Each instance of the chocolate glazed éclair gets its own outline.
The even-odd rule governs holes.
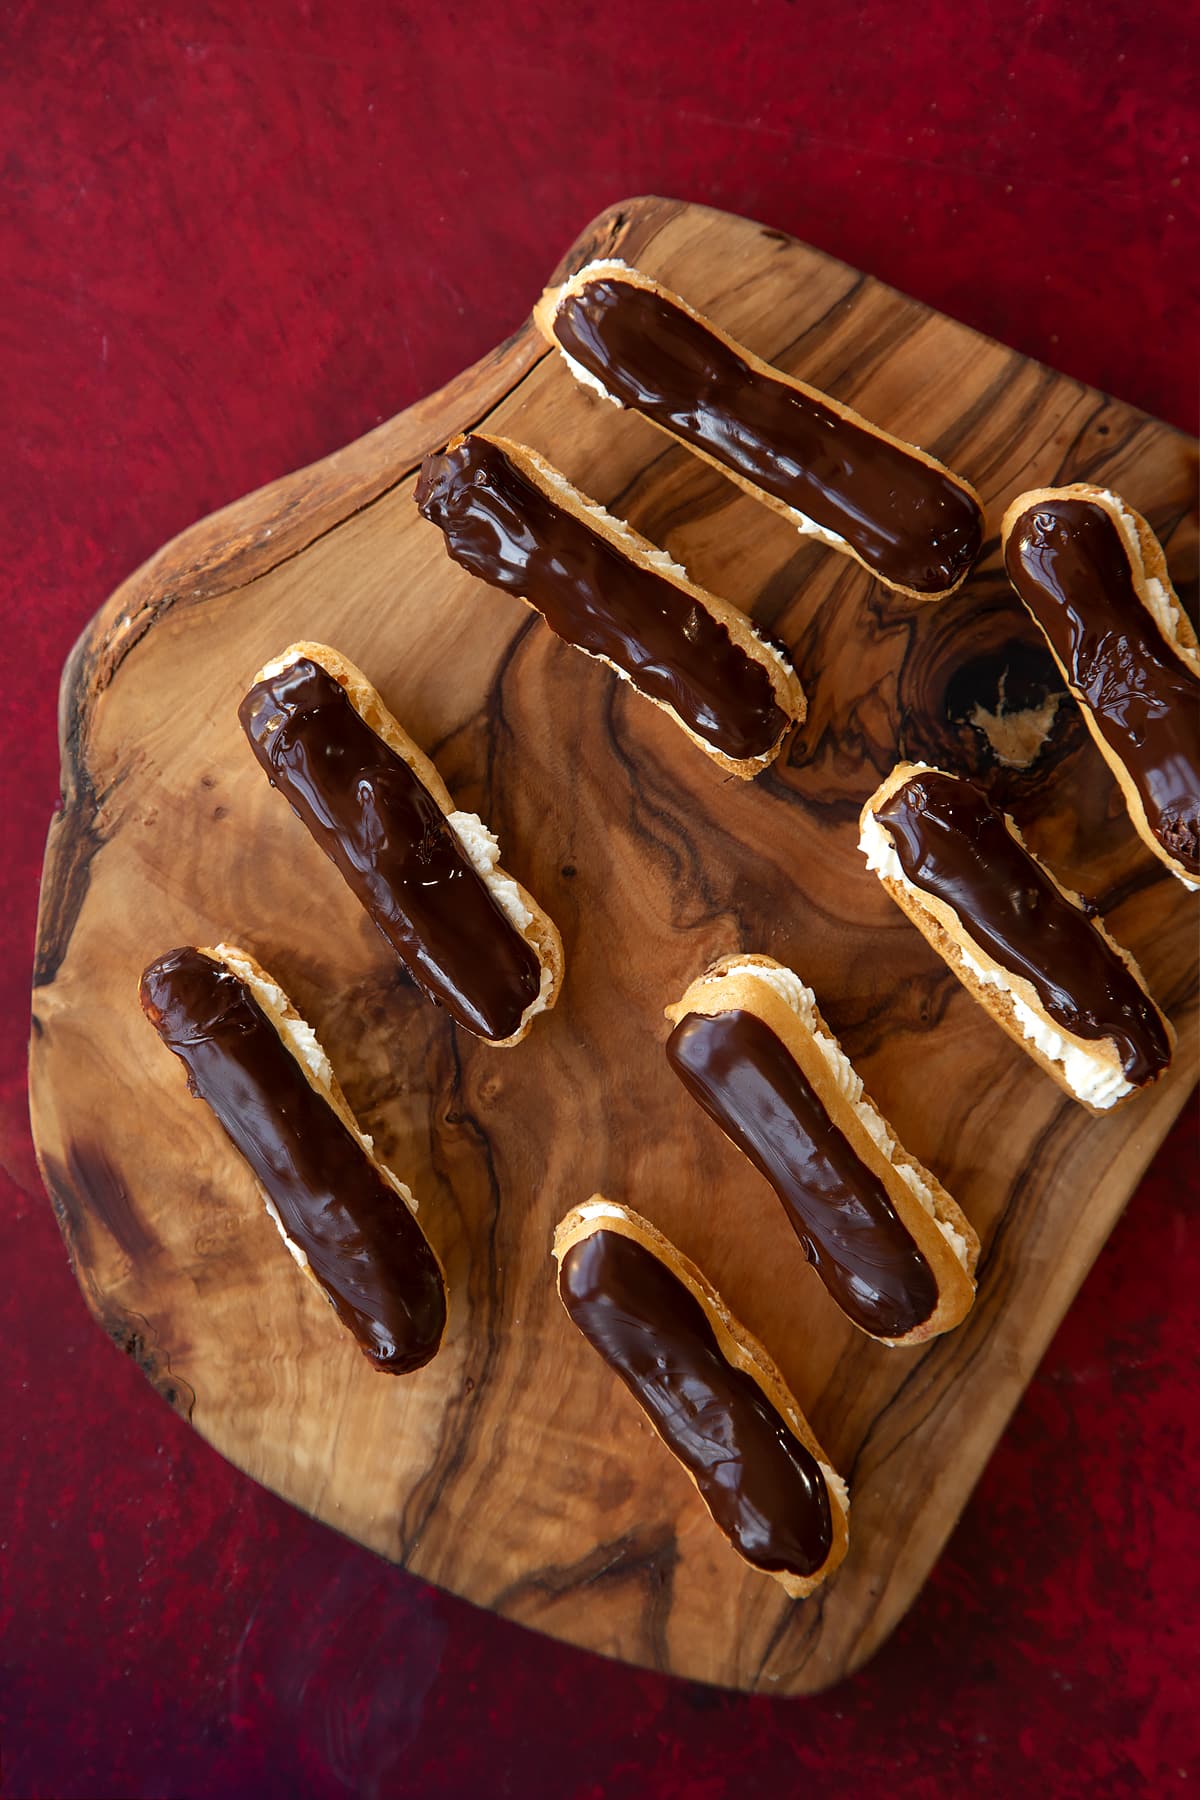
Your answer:
[[[554,310],[553,332],[562,349],[618,400],[843,540],[883,580],[918,593],[938,594],[957,584],[979,555],[983,521],[976,499],[948,474],[779,377],[753,367],[729,344],[669,298],[614,276],[604,276],[567,295]]]
[[[726,629],[686,592],[634,560],[553,500],[494,443],[469,435],[446,453],[426,458],[415,492],[420,512],[444,532],[449,555],[465,569],[496,587],[516,594],[542,614],[551,629],[568,642],[617,666],[641,693],[671,708],[691,731],[722,754],[736,760],[760,758],[772,752],[789,720],[776,700],[768,669],[734,643]]]
[[[302,658],[255,684],[240,703],[239,716],[258,761],[336,867],[427,997],[467,1029],[493,1042],[512,1036],[541,988],[541,966],[534,950],[508,920],[467,857],[440,807],[405,761],[369,728],[338,681],[316,662]]]
[[[710,1015],[688,1014],[677,1024],[666,1043],[668,1061],[689,1092],[772,1185],[808,1258],[837,1305],[859,1328],[879,1338],[900,1339],[924,1323],[936,1309],[939,1297],[936,1276],[895,1210],[881,1180],[866,1166],[833,1122],[786,1045],[754,1014],[740,1009]]]
[[[562,1257],[558,1287],[564,1306],[578,1328],[639,1401],[668,1447],[694,1478],[714,1519],[745,1559],[760,1569],[808,1577],[826,1562],[833,1542],[831,1510],[824,1474],[810,1450],[798,1440],[757,1382],[725,1360],[703,1307],[681,1280],[649,1249],[623,1234],[600,1229],[572,1245]]]
[[[1003,968],[1029,981],[1048,1016],[1071,1034],[1089,1041],[1110,1040],[1116,1045],[1126,1078],[1137,1087],[1151,1081],[1170,1063],[1171,1049],[1161,1016],[1124,961],[1019,842],[1001,815],[973,784],[932,770],[913,777],[872,815],[890,833],[904,876],[920,891],[940,899],[954,911],[969,936]]]
[[[233,971],[194,948],[180,948],[150,963],[141,979],[141,1004],[161,1039],[185,1064],[189,1090],[207,1103],[265,1191],[289,1239],[299,1247],[339,1317],[377,1368],[396,1375],[410,1372],[427,1364],[439,1347],[446,1323],[445,1287],[438,1261],[408,1206],[381,1174],[331,1105],[312,1086],[246,984]]]
[[[1037,503],[1019,517],[1008,537],[1005,554],[1008,577],[1065,671],[1069,685],[1082,696],[1102,737],[1126,768],[1143,805],[1150,830],[1193,878],[1200,882],[1200,683],[1170,654],[1137,592],[1128,553],[1117,526],[1102,506],[1081,499],[1057,498]]]

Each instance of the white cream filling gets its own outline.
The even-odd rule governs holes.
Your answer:
[[[531,451],[530,456],[543,480],[598,523],[614,531],[639,559],[644,558],[660,572],[692,584],[687,569],[672,559],[666,551],[646,544],[626,521],[611,513],[602,505],[580,491],[556,468]]]
[[[1181,650],[1177,627],[1178,623],[1175,609],[1162,582],[1156,578],[1146,577],[1144,581],[1144,599],[1164,639],[1177,651]]]
[[[303,1018],[289,1016],[290,1000],[278,985],[259,974],[233,946],[218,944],[213,951],[247,986],[291,1053],[309,1070],[326,1104],[331,1104],[328,1095],[334,1081],[332,1066],[312,1027]],[[381,1175],[415,1215],[418,1211],[418,1203],[407,1185],[375,1157],[373,1139],[355,1123],[347,1126]],[[300,1267],[307,1269],[309,1265],[305,1251],[288,1236],[278,1212],[266,1193],[262,1192],[264,1204],[290,1253]]]
[[[796,508],[789,507],[788,512],[802,535],[814,537],[828,546],[835,549],[844,550],[848,548],[847,539],[818,524]]]
[[[1119,1067],[1099,1063],[1096,1058],[1040,1017],[1014,992],[1010,983],[995,965],[982,963],[960,944],[959,949],[965,965],[982,984],[995,987],[1008,995],[1024,1036],[1033,1043],[1051,1060],[1059,1063],[1071,1088],[1092,1105],[1106,1109],[1133,1089]]]
[[[307,1273],[310,1268],[309,1260],[304,1250],[288,1235],[277,1209],[269,1197],[263,1191],[262,1198],[267,1212],[276,1227],[284,1245],[299,1267]]]
[[[516,931],[529,942],[528,929],[533,922],[533,915],[522,900],[519,885],[512,877],[497,871],[500,853],[497,839],[477,815],[471,812],[457,811],[447,815],[447,822],[468,860]],[[522,1014],[522,1024],[547,1009],[553,982],[553,970],[539,955],[540,973],[539,993]]]
[[[839,1502],[844,1513],[848,1514],[850,1509],[850,1499],[847,1485],[843,1478],[826,1463],[818,1459],[818,1464],[829,1488]]]
[[[631,558],[649,563],[657,572],[695,587],[687,570],[662,549],[641,538],[628,523],[582,493],[556,469],[534,453],[529,452],[531,459],[548,485],[565,496],[600,525],[608,527],[628,546]],[[795,678],[795,670],[791,660],[774,645],[765,641],[753,621],[746,615],[746,622],[754,639],[787,677]],[[577,645],[586,654],[603,663],[622,679],[636,686],[631,676],[606,657]]]
[[[721,969],[721,978],[740,976],[756,979],[773,990],[801,1020],[830,1071],[837,1088],[882,1154],[892,1163],[897,1145],[885,1121],[863,1091],[862,1081],[838,1042],[820,1029],[815,996],[793,971],[784,967],[772,968],[748,962],[729,965]],[[894,1170],[931,1218],[964,1268],[969,1260],[966,1241],[954,1225],[938,1216],[935,1195],[921,1171],[906,1164],[892,1164]]]
[[[958,945],[963,961],[979,981],[1008,995],[1024,1037],[1062,1068],[1067,1083],[1080,1100],[1103,1110],[1133,1090],[1123,1071],[1092,1048],[1062,1032],[1048,1018],[1032,1009],[1015,991],[1010,975],[976,944],[970,952]],[[927,908],[929,897],[906,877],[890,838],[872,815],[863,823],[859,844],[870,871],[889,879],[913,894]]]
[[[1166,643],[1185,663],[1193,673],[1200,675],[1200,658],[1194,650],[1182,643],[1179,634],[1181,610],[1160,579],[1146,576],[1140,553],[1140,537],[1136,521],[1119,496],[1109,490],[1104,490],[1121,517],[1129,536],[1128,547],[1135,572],[1141,577],[1144,601]]]
[[[613,257],[593,259],[565,284],[568,288],[578,282],[589,280],[604,274],[612,273],[638,275],[638,271],[622,259]]]
[[[1142,579],[1142,600],[1166,644],[1194,675],[1200,675],[1200,656],[1178,636],[1182,608],[1157,576],[1148,576],[1141,554],[1141,536],[1137,530],[1137,522],[1119,494],[1105,487],[1105,492],[1119,514],[1128,534],[1128,551],[1135,575]],[[1186,882],[1185,886],[1195,890],[1195,882]]]
[[[623,403],[605,387],[601,379],[587,369],[567,352],[556,338],[556,347],[574,378],[582,385],[594,392],[606,401],[621,409]],[[634,273],[630,266],[619,259],[595,259],[576,274],[564,287],[571,288],[574,283],[590,279],[596,276],[613,273],[622,274]]]
[[[512,877],[496,873],[500,853],[497,839],[476,814],[460,810],[447,815],[447,822],[472,866],[494,897],[510,923],[522,934],[532,921],[533,916],[522,900],[518,884]]]
[[[318,1084],[328,1089],[334,1081],[332,1066],[312,1027],[302,1018],[289,1016],[290,1000],[278,985],[260,975],[235,947],[218,943],[214,952],[248,987],[293,1054],[310,1072]],[[360,1133],[368,1149],[373,1148],[371,1140]]]
[[[619,408],[623,407],[622,402],[605,387],[602,381],[567,352],[556,339],[557,348],[561,357],[576,380],[583,386],[591,390],[604,400]]]
[[[273,659],[264,665],[257,676],[255,681],[269,680],[293,667],[299,658],[294,654],[289,654]]]
[[[1177,655],[1192,674],[1200,678],[1200,656],[1190,645],[1183,642],[1179,631],[1181,608],[1162,582],[1155,577],[1144,577],[1143,598],[1165,642]],[[1196,884],[1186,883],[1194,891]]]
[[[598,1200],[584,1203],[575,1209],[576,1218],[584,1221],[600,1218],[612,1218],[624,1221],[626,1215],[619,1207],[608,1201]]]

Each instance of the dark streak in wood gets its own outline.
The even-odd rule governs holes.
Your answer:
[[[93,1250],[89,1210],[98,1191],[104,1195],[102,1204],[118,1215],[120,1234],[114,1233],[125,1254],[131,1254],[126,1247],[130,1241],[139,1249],[153,1250],[154,1240],[134,1221],[123,1192],[114,1204],[114,1189],[120,1184],[100,1152],[102,1171],[97,1179],[98,1160],[95,1156],[73,1157],[69,1174],[57,1160],[43,1155],[40,1159],[42,1176],[75,1273],[90,1311],[112,1343],[132,1360],[162,1398],[190,1421],[195,1401],[194,1389],[172,1368],[169,1353],[159,1344],[146,1318],[120,1305],[99,1287],[92,1275]]]
[[[452,1068],[448,1091],[458,1128],[473,1138],[483,1164],[490,1205],[484,1221],[476,1220],[476,1231],[482,1226],[485,1237],[485,1255],[474,1258],[466,1302],[471,1340],[469,1351],[470,1373],[465,1377],[460,1396],[450,1403],[435,1462],[423,1476],[404,1509],[398,1534],[400,1561],[406,1561],[414,1544],[420,1541],[439,1500],[468,1455],[475,1449],[469,1423],[482,1398],[497,1353],[500,1300],[496,1267],[496,1240],[500,1208],[500,1192],[490,1137],[463,1099],[463,1072],[458,1043],[452,1027],[445,1026],[445,1041]],[[455,1327],[462,1332],[462,1322],[454,1320]]]
[[[666,1533],[645,1544],[632,1535],[601,1544],[573,1565],[542,1568],[493,1597],[494,1609],[522,1617],[532,1596],[556,1599],[593,1589],[633,1584],[645,1592],[643,1631],[648,1665],[666,1671],[672,1667],[668,1638],[674,1578],[680,1560],[675,1535]]]

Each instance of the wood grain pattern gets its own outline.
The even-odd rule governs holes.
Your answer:
[[[897,601],[846,560],[805,541],[706,466],[577,387],[527,329],[452,385],[327,461],[247,498],[177,539],[112,597],[71,655],[62,687],[63,809],[51,825],[39,927],[30,1092],[43,1172],[81,1285],[98,1320],[208,1439],[255,1478],[396,1562],[505,1616],[621,1658],[740,1688],[812,1692],[864,1661],[914,1597],[1060,1317],[1197,1074],[1195,907],[1129,829],[1108,776],[1001,574],[995,532],[1007,498],[1024,487],[1085,479],[1114,486],[1151,519],[1185,594],[1195,583],[1194,446],[1164,426],[1026,360],[782,235],[703,209],[650,198],[604,214],[574,246],[560,273],[597,254],[621,254],[682,292],[760,353],[929,448],[981,489],[989,525],[984,561],[960,595],[933,608]],[[741,948],[766,951],[800,970],[906,1147],[936,1170],[981,1234],[980,1299],[964,1326],[926,1349],[887,1352],[845,1326],[808,1269],[771,1194],[692,1106],[665,1065],[663,1008],[711,958]],[[243,686],[265,657],[300,636],[330,641],[362,666],[465,804],[497,829],[506,861],[563,929],[568,975],[558,1007],[515,1052],[489,1050],[423,1003],[253,761],[235,722]],[[429,1368],[401,1382],[376,1376],[283,1253],[249,1176],[139,1016],[135,983],[146,959],[175,943],[240,940],[280,977],[323,1038],[352,1105],[420,1202],[453,1290],[448,1347]],[[793,647],[811,703],[808,721],[777,769],[748,787],[723,777],[653,708],[552,637],[524,608],[457,571],[411,501],[421,454],[482,420],[533,447]],[[690,1485],[557,1308],[549,1247],[555,1219],[595,1188],[646,1212],[717,1283],[731,1308],[768,1344],[853,1491],[851,1555],[819,1597],[794,1604],[725,1549]],[[867,874],[855,846],[857,808],[900,754],[981,776],[1063,878],[1096,900],[1181,1032],[1169,1081],[1105,1121],[1077,1110],[975,1006]],[[1054,715],[1027,769],[996,761],[985,715],[1042,704]]]

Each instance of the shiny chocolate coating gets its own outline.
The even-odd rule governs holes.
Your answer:
[[[377,1369],[404,1374],[424,1366],[438,1350],[446,1324],[446,1292],[438,1262],[415,1217],[326,1100],[314,1090],[247,985],[230,968],[187,946],[160,957],[143,971],[141,1006],[162,1040],[184,1062],[190,1092],[207,1102],[231,1141],[244,1157],[338,1315]]]
[[[426,996],[468,1030],[492,1041],[511,1037],[540,990],[541,967],[534,949],[513,927],[464,852],[440,807],[409,766],[368,727],[337,680],[314,660],[302,658],[255,684],[242,701],[239,717],[260,764],[336,867]]]
[[[1170,1045],[1160,1014],[1123,960],[1014,836],[1005,819],[973,784],[935,770],[914,775],[874,813],[891,837],[904,875],[917,889],[948,904],[970,937],[1005,969],[1028,980],[1049,1017],[1069,1033],[1089,1041],[1113,1040],[1127,1079],[1137,1087],[1155,1078],[1170,1062]]]
[[[797,1439],[756,1380],[725,1360],[706,1312],[690,1290],[647,1246],[621,1233],[600,1228],[569,1247],[560,1264],[559,1293],[572,1320],[637,1400],[668,1447],[693,1477],[714,1520],[744,1558],[757,1568],[809,1577],[825,1563],[833,1543],[831,1507],[825,1479],[813,1453]]]
[[[876,1337],[897,1340],[928,1320],[938,1304],[937,1280],[881,1183],[829,1118],[824,1106],[786,1046],[754,1012],[734,1009],[714,1015],[687,1014],[673,1030],[666,1045],[669,1063],[690,1093],[772,1185],[805,1252],[835,1302],[857,1326]]]
[[[1194,879],[1200,881],[1200,683],[1170,651],[1138,595],[1126,545],[1109,512],[1093,502],[1072,498],[1045,499],[1019,516],[1007,538],[1005,556],[1008,577],[1065,671],[1069,685],[1082,697],[1101,736],[1127,770],[1141,800],[1151,832]]]
[[[846,542],[871,571],[889,583],[922,594],[937,594],[953,586],[973,564],[981,549],[983,521],[977,500],[942,468],[877,435],[863,422],[845,418],[817,396],[800,392],[781,377],[754,367],[734,348],[671,299],[613,275],[599,278],[559,302],[552,329],[563,350],[598,379],[613,397]]]
[[[707,744],[735,761],[769,756],[790,721],[777,702],[768,669],[733,642],[725,626],[669,579],[639,564],[550,497],[494,443],[469,435],[456,448],[425,460],[415,494],[421,512],[444,532],[449,555],[465,569],[496,587],[513,592],[538,610],[558,637],[623,669],[639,692],[672,708],[685,725]]]

